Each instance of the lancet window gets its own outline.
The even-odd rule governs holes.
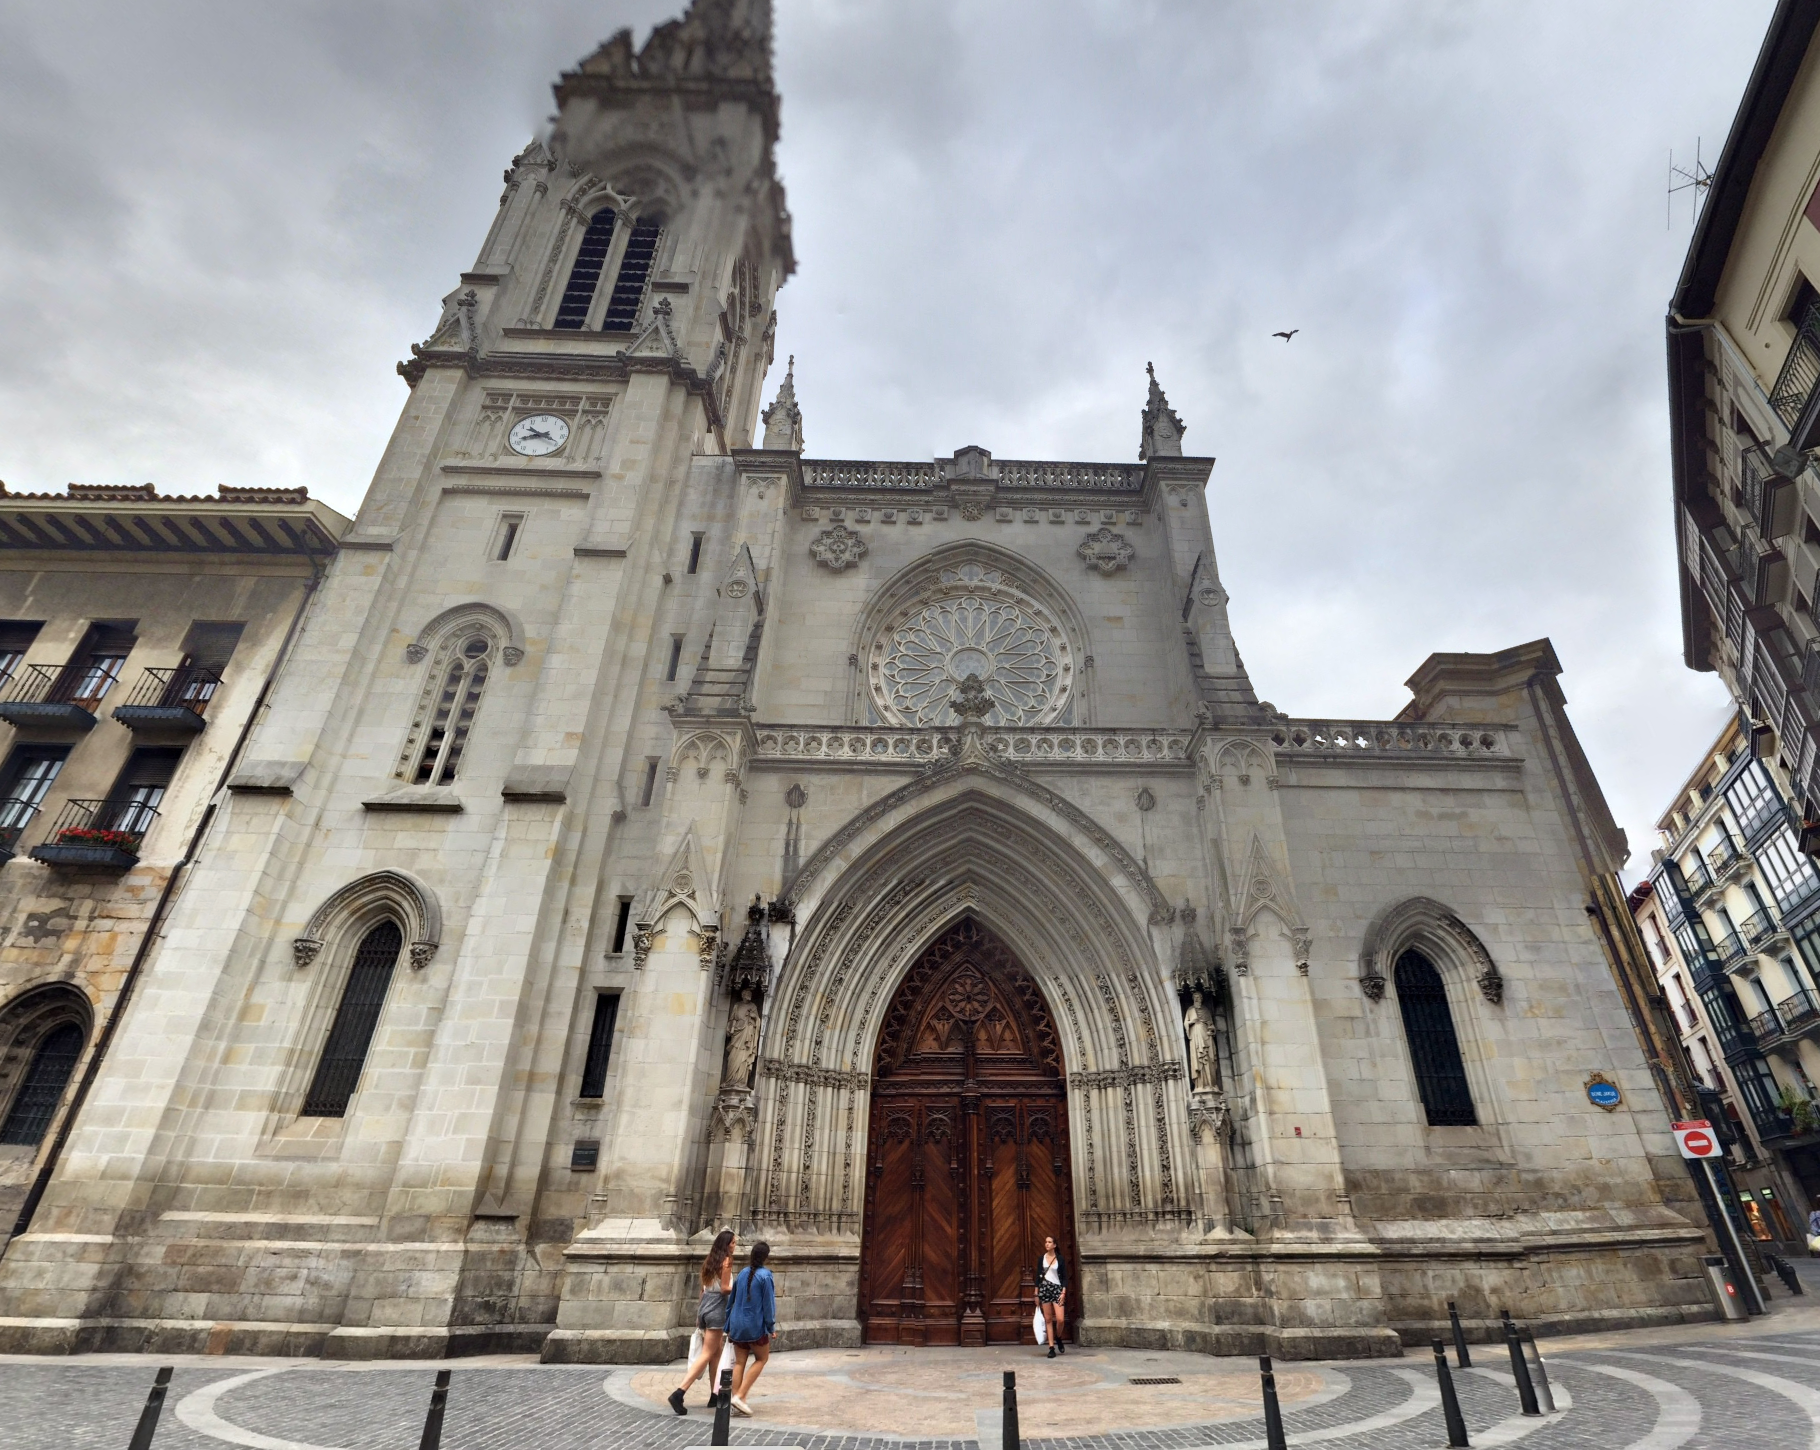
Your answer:
[[[469,629],[452,632],[435,656],[395,777],[414,785],[446,785],[455,781],[493,665],[495,642],[487,632]]]
[[[49,1030],[37,1044],[29,1066],[0,1127],[0,1144],[34,1146],[42,1140],[72,1075],[84,1045],[84,1033],[77,1024],[68,1021]]]
[[[582,239],[555,321],[555,328],[574,330],[584,328],[610,250],[615,229],[616,216],[612,206],[603,206],[591,219]]]
[[[1433,963],[1418,950],[1405,950],[1397,960],[1394,974],[1396,991],[1419,1091],[1429,1126],[1476,1126],[1477,1118],[1444,981]]]
[[[302,1110],[304,1116],[344,1117],[360,1078],[403,943],[403,932],[397,923],[388,919],[371,928],[358,943],[341,997]]]
[[[653,272],[664,229],[662,220],[654,216],[622,219],[609,204],[593,214],[580,240],[553,326],[565,330],[581,330],[593,326],[607,332],[630,332],[635,328]],[[603,285],[611,278],[610,290]]]

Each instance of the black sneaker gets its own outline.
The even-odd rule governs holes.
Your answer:
[[[1057,1348],[1052,1344],[1049,1348],[1047,1357],[1052,1359],[1057,1357]]]
[[[673,1410],[679,1417],[687,1414],[684,1398],[684,1391],[679,1388],[672,1391],[668,1398],[668,1402]]]
[[[1056,1346],[1058,1354],[1065,1355],[1066,1350],[1064,1342],[1058,1340]]]
[[[707,1401],[707,1409],[714,1410],[718,1408],[719,1400],[719,1391],[711,1391]]]

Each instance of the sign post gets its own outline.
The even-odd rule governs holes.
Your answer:
[[[1682,1157],[1699,1162],[1718,1210],[1719,1226],[1728,1241],[1729,1252],[1738,1276],[1740,1289],[1752,1314],[1761,1315],[1768,1313],[1731,1214],[1725,1202],[1712,1166],[1712,1160],[1723,1156],[1723,1148],[1710,1121],[1702,1119],[1673,1122],[1672,1127]]]

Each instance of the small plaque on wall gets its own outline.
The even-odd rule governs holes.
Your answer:
[[[1589,1102],[1608,1112],[1615,1111],[1623,1102],[1622,1093],[1618,1086],[1602,1073],[1595,1072],[1585,1081],[1585,1089]]]

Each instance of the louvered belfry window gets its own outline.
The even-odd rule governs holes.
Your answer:
[[[0,1125],[0,1145],[35,1146],[42,1140],[53,1118],[82,1051],[85,1035],[79,1026],[66,1022],[47,1033],[37,1046],[20,1088]]]
[[[1435,966],[1421,952],[1411,949],[1399,956],[1395,968],[1395,985],[1417,1083],[1430,1126],[1475,1126],[1477,1119],[1444,983]]]
[[[357,1086],[403,942],[402,932],[396,922],[384,921],[367,932],[359,944],[319,1062],[302,1110],[304,1116],[343,1117]]]
[[[608,205],[596,213],[585,231],[562,298],[554,325],[559,329],[583,329],[611,246],[615,223],[615,212]]]
[[[447,785],[455,781],[490,672],[493,641],[484,634],[457,636],[457,642],[439,652],[396,773],[396,777],[414,785]]]
[[[601,326],[603,332],[629,332],[635,326],[662,233],[662,223],[641,219],[633,225]]]

